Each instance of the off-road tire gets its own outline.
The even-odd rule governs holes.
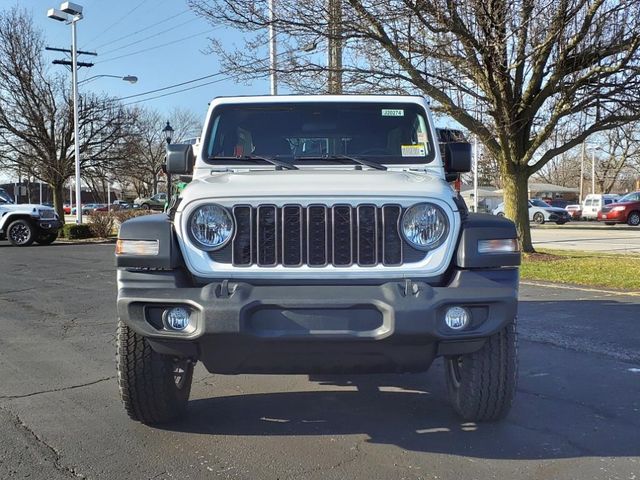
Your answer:
[[[541,224],[540,225],[545,223],[544,215],[542,213],[538,212],[533,215],[533,219],[534,223],[539,224]]]
[[[8,227],[6,232],[6,236],[8,240],[12,245],[22,247],[30,246],[36,240],[36,229],[31,221],[24,219],[18,219],[11,222]]]
[[[178,359],[155,352],[144,337],[136,333],[121,321],[119,320],[117,334],[117,373],[120,395],[127,413],[131,419],[147,424],[160,424],[179,419],[185,414],[191,387],[193,372],[193,362],[187,359]],[[183,369],[179,383],[174,370],[177,366]]]
[[[640,212],[636,211],[630,212],[627,218],[627,224],[631,226],[636,226],[640,225]]]
[[[56,232],[54,233],[42,233],[37,236],[35,240],[39,245],[49,245],[53,243],[58,237],[58,233]]]
[[[481,349],[473,353],[465,355],[445,358],[445,371],[448,393],[454,409],[464,420],[477,422],[494,421],[504,418],[509,412],[516,389],[517,383],[517,343],[516,324],[515,320],[500,332],[488,338]]]

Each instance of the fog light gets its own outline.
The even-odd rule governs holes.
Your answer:
[[[457,330],[461,330],[467,327],[470,322],[470,315],[468,311],[462,307],[456,306],[448,309],[445,316],[445,322],[450,329]]]
[[[189,326],[190,322],[190,312],[186,308],[180,307],[175,307],[165,311],[165,322],[168,327],[173,330],[180,331],[185,330]]]

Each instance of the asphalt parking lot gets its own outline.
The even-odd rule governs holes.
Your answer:
[[[520,341],[520,383],[514,407],[506,421],[496,424],[463,423],[454,416],[446,400],[441,361],[425,374],[336,377],[280,376],[212,376],[197,366],[188,420],[156,429],[129,421],[120,403],[115,378],[114,346],[116,289],[112,245],[57,245],[18,249],[0,241],[0,478],[61,479],[164,479],[177,478],[298,479],[634,479],[640,476],[640,295],[522,284],[519,321]]]

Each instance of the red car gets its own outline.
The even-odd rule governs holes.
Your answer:
[[[605,206],[598,212],[597,220],[603,222],[608,225],[613,225],[617,223],[626,223],[632,226],[636,226],[640,225],[640,191],[638,192],[633,192],[626,195],[616,202]]]
[[[63,210],[64,214],[69,215],[71,214],[71,206],[68,204],[64,204],[63,206]]]
[[[572,218],[576,220],[580,220],[582,216],[582,210],[581,205],[575,204],[569,204],[571,205],[567,205],[563,208],[569,212]]]

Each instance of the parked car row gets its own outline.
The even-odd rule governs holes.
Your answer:
[[[529,220],[540,225],[547,222],[554,222],[561,225],[571,220],[578,220],[582,219],[602,221],[607,225],[613,225],[623,223],[633,226],[640,226],[640,191],[627,194],[623,198],[615,194],[588,194],[582,204],[566,204],[563,208],[552,206],[540,199],[529,199]],[[504,216],[504,202],[493,210],[493,215]]]
[[[96,211],[100,211],[105,212],[111,210],[118,210],[134,208],[136,207],[130,203],[119,200],[115,200],[110,206],[107,204],[91,203],[82,205],[82,215],[89,215]],[[76,207],[71,208],[68,204],[64,204],[63,209],[64,213],[68,215],[75,215],[77,211]]]

